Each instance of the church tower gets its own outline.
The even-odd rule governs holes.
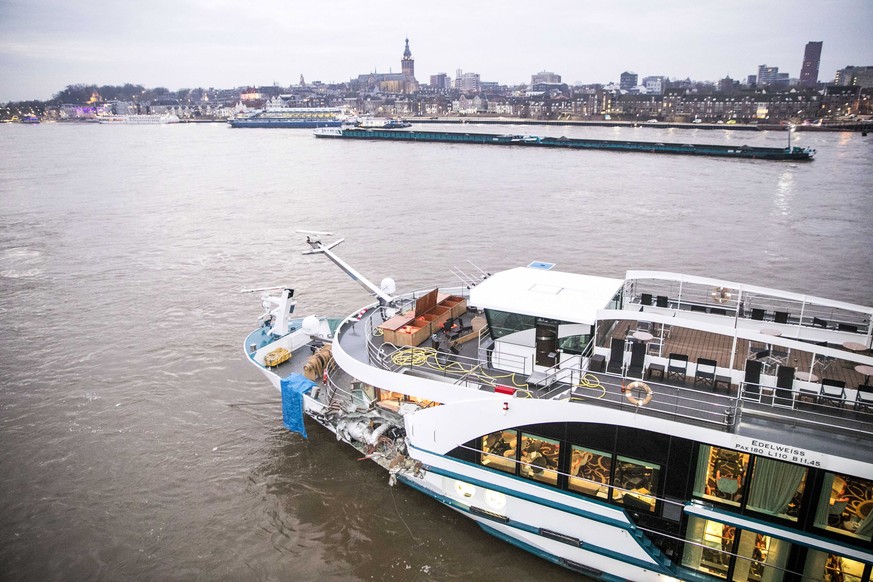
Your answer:
[[[404,75],[411,79],[414,79],[414,60],[411,53],[409,46],[409,41],[407,37],[405,48],[401,62],[402,70],[403,75]]]

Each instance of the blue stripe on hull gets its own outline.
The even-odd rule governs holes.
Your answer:
[[[643,569],[673,577],[677,574],[670,569],[658,565],[629,558],[627,555],[605,548],[586,543],[584,549],[590,552]],[[410,478],[398,475],[399,480],[410,487],[433,498],[447,506],[464,513],[469,516],[488,517],[472,513],[469,508],[450,498],[435,492],[416,483]],[[559,565],[566,567],[558,557],[533,547],[517,539],[496,532],[501,539],[508,541],[519,547]],[[503,525],[540,536],[539,528],[521,522],[509,520]],[[605,573],[602,580],[621,580]],[[469,478],[461,476],[454,477],[463,481],[470,482]],[[489,529],[481,523],[477,522],[484,529],[490,533]],[[428,471],[435,472],[430,467]],[[624,529],[630,529],[625,525]]]

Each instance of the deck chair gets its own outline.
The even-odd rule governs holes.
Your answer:
[[[716,375],[717,361],[705,358],[697,358],[696,369],[694,383],[695,387],[699,383],[707,384],[714,389],[715,375]]]
[[[653,298],[652,294],[648,293],[642,293],[640,303],[645,306],[651,306]]]
[[[740,393],[742,398],[748,400],[752,400],[760,402],[761,398],[761,392],[760,381],[763,365],[760,361],[749,359],[746,363],[744,379],[740,387]]]
[[[609,361],[607,367],[607,373],[621,374],[624,367],[624,351],[625,341],[621,338],[612,338],[611,343],[611,348]]]
[[[812,325],[815,327],[827,328],[828,327],[828,323],[827,321],[817,317],[813,317],[813,320]]]
[[[777,323],[786,324],[788,323],[789,315],[790,314],[786,312],[776,311],[774,313],[774,322]]]
[[[842,323],[838,323],[838,328],[837,326],[838,331],[842,331],[856,333],[858,332],[858,326],[851,324]]]
[[[690,310],[693,312],[699,312],[706,313],[708,309],[706,306],[700,305],[692,304]]]
[[[660,295],[656,297],[656,303],[657,307],[668,308],[669,306],[669,300],[667,296],[662,296]]]
[[[756,308],[751,309],[751,319],[754,320],[763,321],[765,314],[765,310]]]
[[[668,358],[667,375],[667,379],[673,378],[680,379],[683,383],[686,381],[688,360],[688,356],[684,354],[670,353]]]
[[[718,315],[723,315],[721,316],[727,315],[727,312],[725,308],[715,307],[711,307],[709,311],[711,313],[709,314]]]
[[[845,381],[824,378],[821,382],[821,387],[819,397],[819,402],[832,404],[841,408],[846,399],[845,385]]]
[[[631,359],[625,375],[630,377],[641,378],[643,377],[643,371],[645,363],[646,349],[646,344],[639,342],[632,344]]]
[[[777,372],[777,376],[776,387],[774,393],[774,405],[792,407],[793,409],[793,389],[796,369],[794,367],[779,365]]]
[[[854,405],[853,407],[855,411],[863,410],[867,412],[873,412],[873,386],[864,384],[858,386]]]

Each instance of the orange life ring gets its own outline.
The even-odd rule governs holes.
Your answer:
[[[628,400],[633,404],[639,407],[643,406],[649,403],[653,396],[653,392],[649,385],[641,381],[634,381],[626,386],[625,392]]]
[[[328,374],[326,369],[323,373],[323,384],[326,386],[328,382]]]

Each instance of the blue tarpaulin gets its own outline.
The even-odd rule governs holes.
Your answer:
[[[305,438],[307,438],[303,418],[303,395],[317,384],[300,374],[295,373],[283,378],[280,382],[281,388],[283,418],[283,422],[288,430],[299,433]]]

